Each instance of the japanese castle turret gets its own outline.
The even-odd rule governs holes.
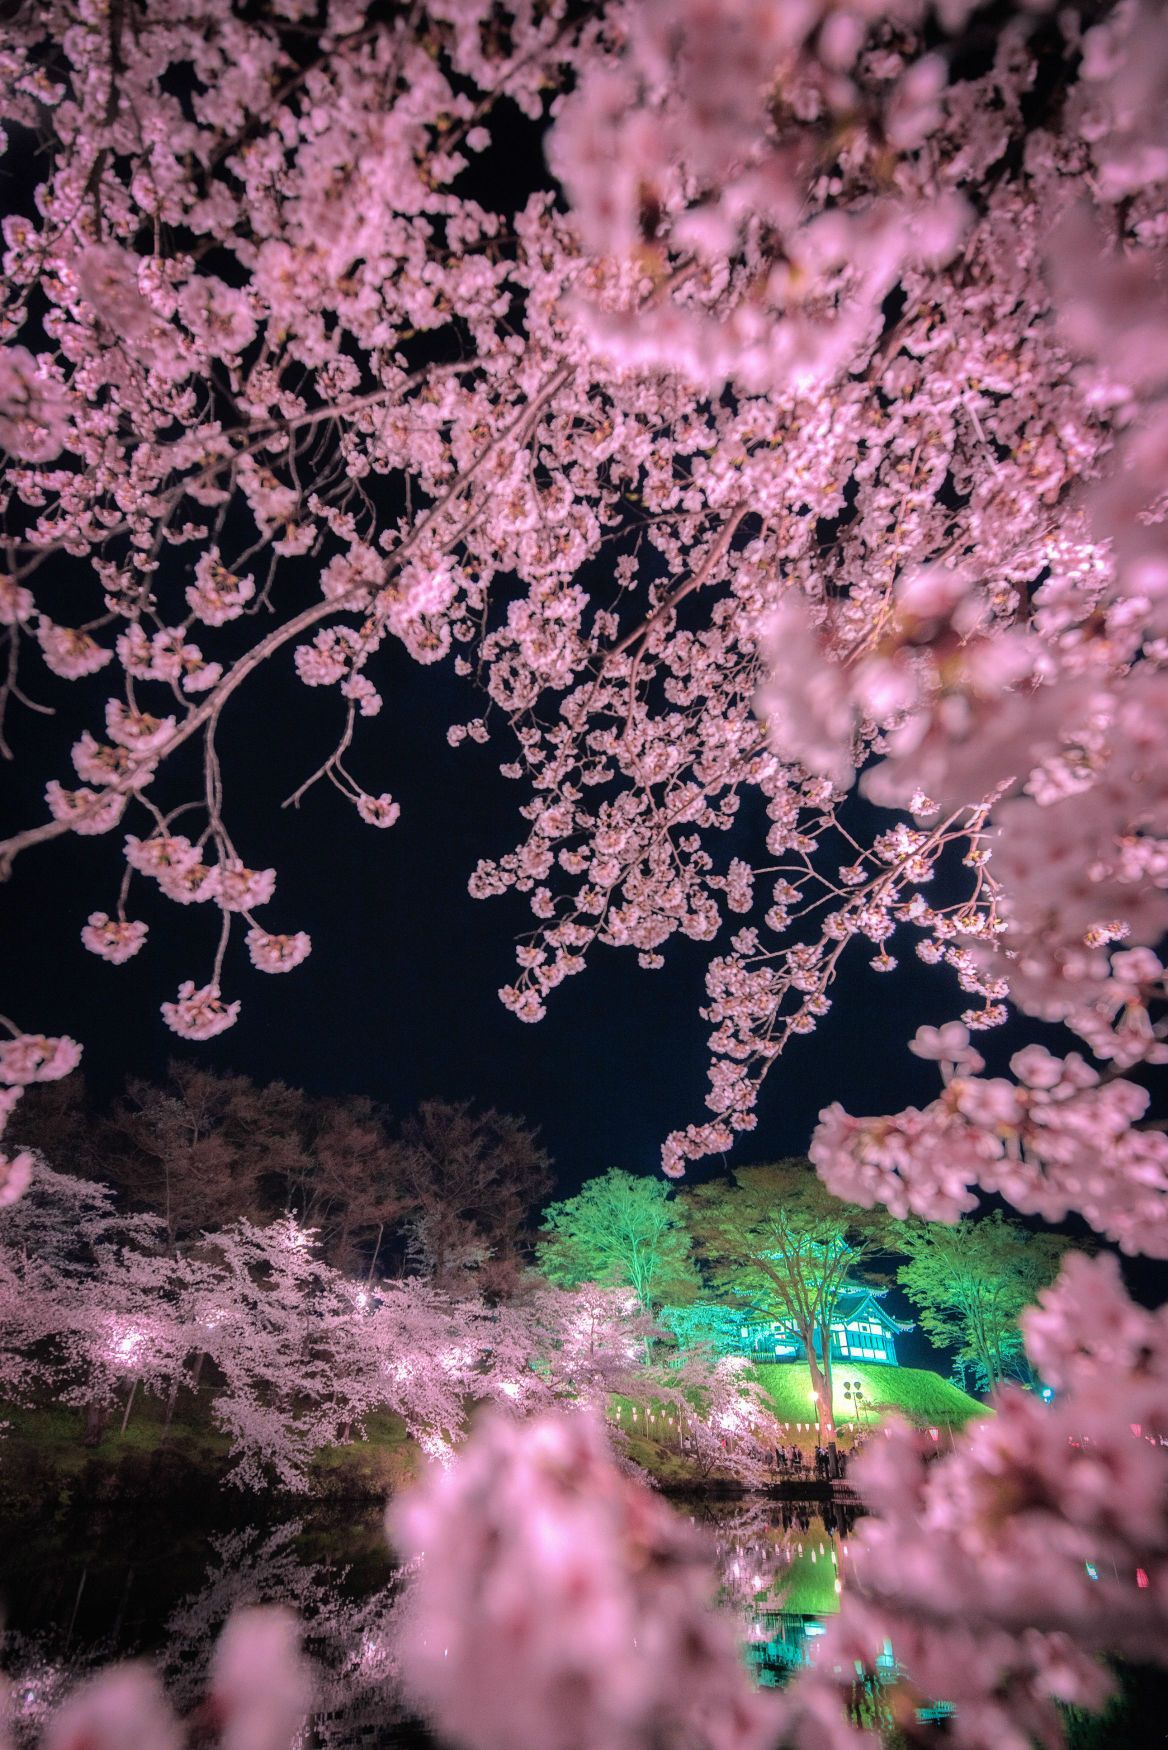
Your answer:
[[[899,1323],[879,1304],[886,1290],[869,1287],[845,1287],[838,1296],[830,1325],[830,1360],[856,1361],[897,1366],[896,1337],[912,1329],[911,1323]],[[807,1358],[803,1342],[787,1319],[744,1314],[738,1329],[737,1351],[759,1361],[793,1361]],[[818,1332],[815,1345],[817,1357],[822,1354]]]
[[[674,1333],[682,1349],[701,1342],[710,1346],[717,1355],[740,1354],[758,1362],[793,1362],[807,1359],[804,1344],[789,1319],[749,1307],[706,1302],[683,1307],[663,1307],[659,1321]],[[912,1323],[897,1322],[880,1304],[886,1290],[867,1286],[844,1285],[837,1299],[830,1325],[830,1360],[897,1366],[896,1337],[912,1329]],[[817,1335],[815,1350],[821,1359],[821,1345]]]

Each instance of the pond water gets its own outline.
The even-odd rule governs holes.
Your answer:
[[[305,1645],[316,1666],[318,1705],[307,1740],[325,1747],[386,1746],[388,1750],[419,1750],[432,1743],[420,1726],[405,1716],[396,1700],[386,1644],[397,1599],[393,1564],[378,1514],[309,1513],[293,1520],[184,1526],[160,1512],[120,1510],[8,1527],[0,1553],[0,1668],[10,1680],[17,1746],[33,1743],[44,1718],[74,1683],[111,1658],[141,1656],[154,1660],[180,1713],[195,1708],[203,1692],[208,1657],[222,1623],[237,1604],[283,1602],[305,1623]],[[736,1613],[747,1662],[760,1685],[782,1685],[805,1661],[846,1586],[855,1510],[830,1504],[751,1500],[731,1503],[679,1502],[675,1510],[707,1527],[716,1556],[724,1605]],[[1073,1721],[1075,1745],[1167,1744],[1162,1682],[1140,1673],[1127,1673],[1122,1701],[1106,1722]],[[885,1646],[885,1676],[896,1672],[895,1648]],[[947,1709],[941,1702],[927,1715],[941,1722]]]

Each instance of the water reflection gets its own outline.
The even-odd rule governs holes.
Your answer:
[[[378,1516],[354,1522],[326,1516],[176,1536],[171,1519],[116,1515],[91,1527],[30,1528],[6,1541],[0,1557],[0,1598],[7,1630],[0,1638],[0,1667],[10,1684],[8,1706],[17,1746],[34,1743],[44,1720],[66,1692],[93,1670],[113,1658],[148,1657],[156,1664],[176,1708],[183,1714],[196,1706],[206,1687],[207,1666],[217,1635],[231,1611],[241,1604],[282,1603],[294,1610],[304,1624],[305,1648],[315,1665],[317,1704],[310,1741],[329,1747],[425,1744],[397,1704],[390,1646],[393,1615],[400,1596]]]
[[[108,1659],[145,1655],[157,1664],[177,1709],[194,1709],[204,1689],[209,1655],[225,1619],[240,1604],[280,1602],[294,1609],[305,1626],[305,1646],[316,1667],[318,1706],[309,1741],[338,1750],[360,1745],[423,1746],[426,1734],[405,1717],[396,1699],[391,1629],[401,1598],[378,1516],[339,1518],[334,1512],[264,1526],[234,1525],[176,1535],[173,1519],[162,1515],[110,1515],[96,1523],[43,1525],[7,1539],[0,1555],[0,1600],[6,1610],[7,1631],[0,1639],[0,1667],[10,1679],[9,1703],[18,1747],[33,1742],[45,1718],[74,1684]],[[782,1685],[805,1662],[848,1583],[849,1542],[857,1511],[833,1504],[756,1501],[678,1504],[678,1510],[707,1527],[716,1554],[723,1605],[737,1613],[746,1659],[762,1686]],[[892,1648],[877,1681],[896,1672]]]
[[[736,1612],[748,1661],[761,1685],[773,1687],[782,1684],[809,1659],[816,1638],[823,1633],[825,1620],[838,1612],[840,1597],[847,1582],[849,1538],[857,1516],[856,1508],[827,1503],[756,1501],[727,1509],[709,1508],[701,1517],[710,1523],[716,1545],[723,1603]]]

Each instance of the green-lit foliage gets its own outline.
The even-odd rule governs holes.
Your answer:
[[[936,1344],[956,1350],[958,1362],[973,1365],[979,1384],[987,1391],[1014,1373],[1025,1377],[1026,1364],[1019,1331],[1019,1313],[1054,1279],[1070,1242],[1054,1234],[1031,1234],[1026,1228],[997,1212],[974,1221],[966,1218],[951,1226],[914,1220],[897,1225],[894,1245],[908,1255],[908,1262],[898,1270],[897,1281],[916,1309],[923,1332]]]
[[[539,1248],[539,1266],[551,1281],[568,1288],[589,1281],[631,1288],[648,1311],[668,1301],[686,1302],[700,1287],[683,1208],[664,1179],[613,1169],[587,1182],[576,1196],[550,1206],[543,1216],[544,1237]]]

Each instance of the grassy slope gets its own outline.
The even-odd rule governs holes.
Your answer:
[[[961,1426],[973,1416],[987,1413],[985,1406],[930,1370],[849,1363],[837,1364],[834,1370],[834,1413],[838,1426],[852,1422],[856,1413],[841,1389],[845,1381],[860,1381],[864,1396],[864,1421],[894,1409],[918,1425]],[[753,1369],[781,1421],[807,1424],[814,1420],[813,1395],[809,1370],[804,1362],[757,1364]]]

